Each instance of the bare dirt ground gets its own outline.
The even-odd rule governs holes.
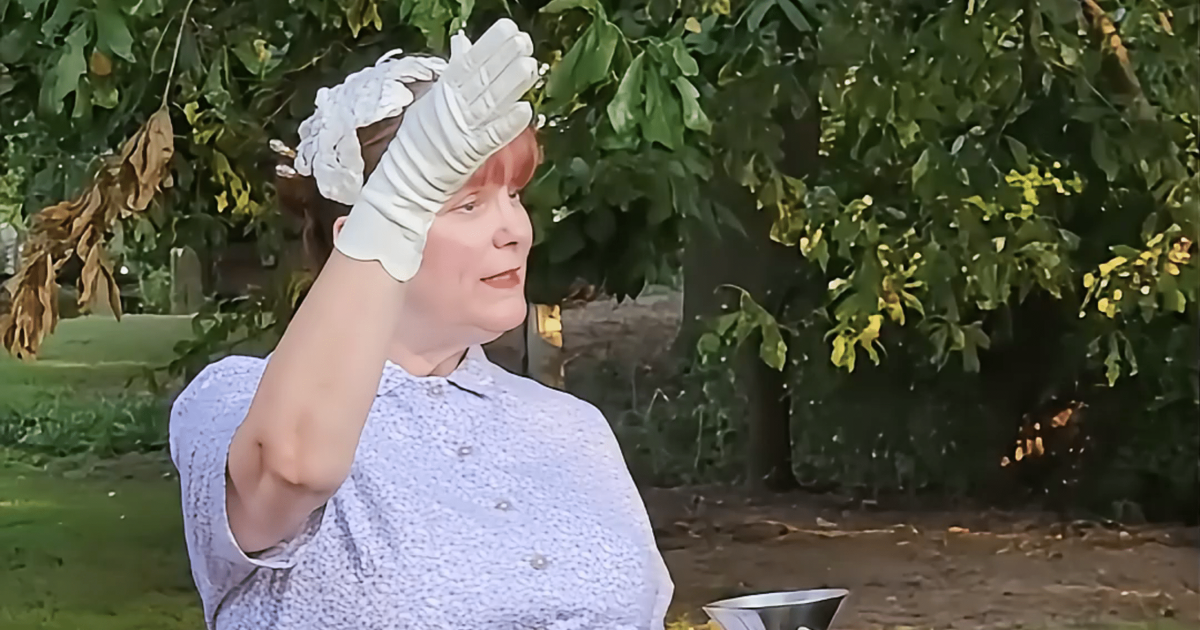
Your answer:
[[[791,495],[749,496],[739,489],[717,488],[643,489],[647,507],[677,587],[673,610],[701,623],[700,606],[713,600],[748,593],[818,587],[845,587],[853,592],[836,624],[837,628],[1062,628],[1126,622],[1200,629],[1200,531],[1164,526],[1125,527],[1111,523],[1056,523],[1048,515],[989,512],[894,512],[871,510],[834,496]],[[600,405],[610,412],[636,396],[612,390],[621,382],[633,382],[632,370],[645,363],[661,365],[680,321],[680,296],[667,294],[624,305],[604,301],[564,313],[564,335],[568,358],[568,387],[595,403],[600,386],[609,391]]]

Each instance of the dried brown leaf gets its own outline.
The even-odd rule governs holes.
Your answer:
[[[38,257],[28,257],[21,270],[6,285],[13,297],[10,312],[0,319],[0,339],[8,351],[19,359],[29,359],[34,357],[46,335],[53,331],[57,318],[57,302],[54,298],[58,287],[55,281],[52,256],[42,252]]]
[[[173,132],[168,111],[164,106],[152,115],[138,132],[126,142],[119,157],[106,159],[84,191],[76,198],[46,207],[33,217],[21,268],[6,286],[12,297],[10,311],[0,319],[0,340],[9,353],[21,358],[35,358],[45,337],[53,332],[58,320],[56,274],[73,255],[85,261],[80,280],[81,303],[89,305],[100,289],[107,289],[112,312],[120,318],[119,290],[103,249],[104,241],[116,220],[132,212],[145,210],[169,173],[170,161],[173,155]]]
[[[136,134],[126,142],[121,154],[120,161],[121,170],[119,180],[120,185],[126,196],[126,203],[131,211],[144,211],[154,196],[161,188],[168,171],[173,152],[173,131],[168,110],[164,107],[156,111]]]
[[[118,287],[111,269],[111,265],[106,259],[100,246],[96,245],[91,248],[84,259],[84,265],[79,282],[79,304],[81,309],[88,309],[101,290],[106,291],[110,307],[115,317],[120,318],[121,312]]]

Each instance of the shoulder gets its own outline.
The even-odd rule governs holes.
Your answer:
[[[169,427],[172,443],[181,436],[223,430],[230,424],[236,426],[256,391],[267,361],[261,358],[246,356],[230,356],[208,364],[180,393],[171,404]]]
[[[568,392],[550,387],[530,378],[516,375],[498,368],[497,372],[503,372],[496,379],[496,385],[508,395],[519,401],[520,408],[532,415],[544,417],[555,427],[585,434],[601,435],[608,438],[613,436],[612,428],[602,411],[591,403]]]
[[[248,387],[253,391],[261,377],[267,363],[266,359],[251,356],[231,355],[211,363],[202,369],[187,385],[176,400],[177,404],[181,400],[194,397],[215,388],[219,390],[231,389],[236,390]]]
[[[593,419],[604,419],[601,411],[591,403],[572,394],[543,384],[535,379],[511,373],[497,366],[494,371],[498,374],[495,379],[497,386],[513,395],[518,397],[524,402],[556,408],[561,411],[569,411],[576,415],[583,416]]]

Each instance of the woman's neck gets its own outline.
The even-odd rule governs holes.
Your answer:
[[[400,340],[395,340],[388,352],[388,359],[402,368],[408,373],[416,377],[437,376],[447,376],[453,372],[464,359],[467,348],[460,346],[454,347],[428,348],[416,349]]]
[[[387,353],[387,358],[411,375],[419,377],[434,376],[447,376],[453,372],[462,361],[468,348],[472,345],[465,336],[436,323],[416,312],[404,312],[400,317]]]

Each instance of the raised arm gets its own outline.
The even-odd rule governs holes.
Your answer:
[[[365,183],[335,241],[335,249],[271,356],[248,410],[229,447],[227,497],[228,521],[238,544],[245,553],[265,549],[296,535],[313,512],[326,503],[348,476],[361,433],[374,400],[389,346],[403,305],[405,284],[418,270],[427,231],[437,212],[483,162],[527,127],[533,114],[529,104],[518,101],[538,78],[531,40],[509,20],[500,20],[473,46],[461,35],[454,38],[452,58],[431,89],[404,112],[404,120],[380,162]]]

